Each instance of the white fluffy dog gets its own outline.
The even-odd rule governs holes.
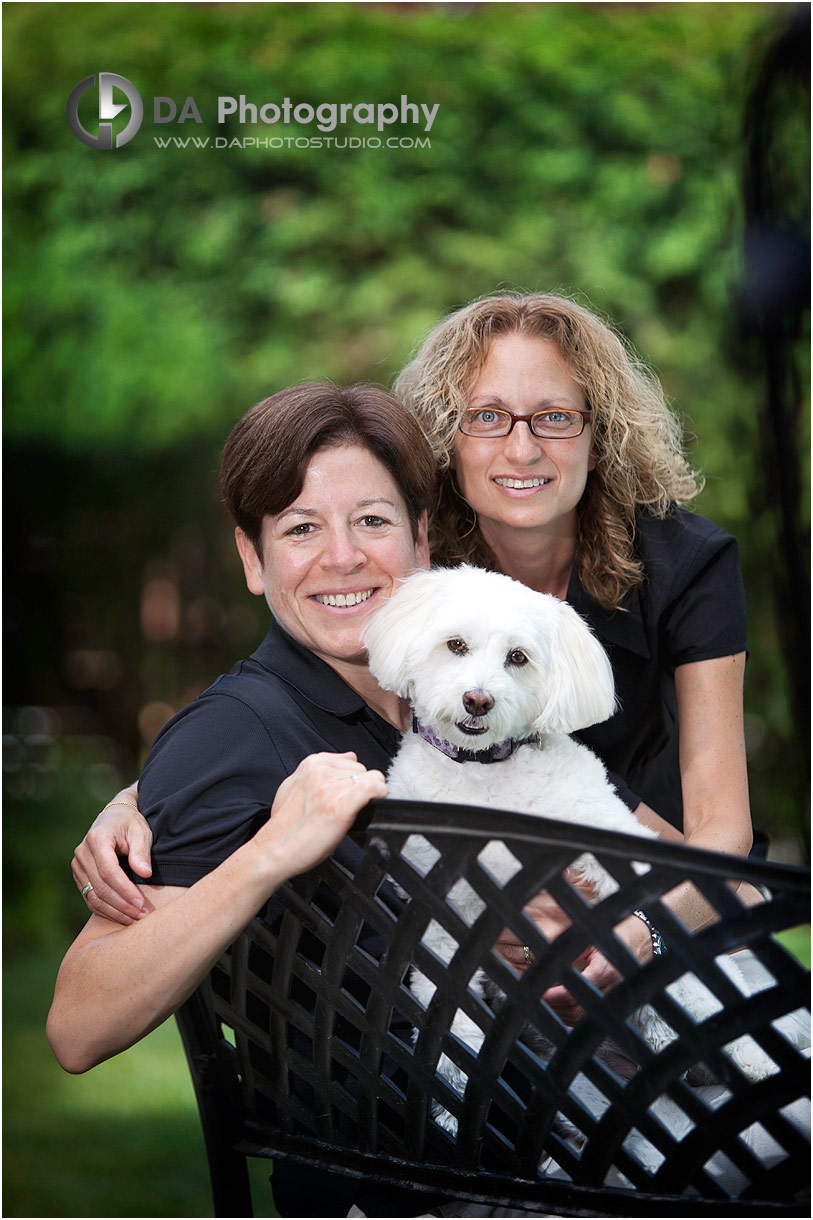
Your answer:
[[[608,657],[581,617],[567,604],[501,575],[466,566],[421,572],[409,577],[372,619],[365,636],[371,670],[381,686],[411,701],[415,727],[405,735],[388,776],[389,794],[396,798],[490,806],[652,838],[656,833],[641,824],[617,796],[598,757],[566,734],[605,720],[615,708],[613,676]],[[720,1010],[720,1002],[694,975],[685,975],[669,988],[671,995],[699,1021]],[[749,1078],[760,1079],[777,1068],[750,1037],[741,1037],[726,1049]],[[591,855],[583,855],[571,870],[601,900],[618,886]],[[655,1051],[676,1038],[673,1030],[651,1007],[642,1007],[633,1022]],[[516,872],[517,863],[502,843],[493,841],[479,858],[503,885]],[[465,881],[459,881],[449,896],[470,923],[483,911],[483,902]],[[411,835],[403,853],[424,873],[437,857],[424,838]],[[423,940],[444,961],[450,960],[457,945],[434,920]],[[484,1032],[460,1010],[451,1028],[477,1052]],[[425,1006],[435,986],[416,969],[411,988]],[[447,1058],[439,1068],[461,1094],[467,1077]],[[736,965],[726,956],[717,961],[744,994],[748,990]],[[452,1130],[456,1124],[445,1112],[437,1118]],[[482,976],[472,981],[482,995]]]

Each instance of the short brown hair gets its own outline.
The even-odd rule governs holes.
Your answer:
[[[262,518],[282,512],[299,497],[310,458],[318,451],[341,444],[356,444],[368,450],[390,472],[404,498],[415,538],[420,517],[429,504],[435,480],[435,463],[430,447],[418,423],[399,401],[378,386],[363,383],[341,388],[327,381],[289,387],[254,405],[233,428],[224,448],[220,472],[220,492],[236,524],[243,530],[261,557]]]

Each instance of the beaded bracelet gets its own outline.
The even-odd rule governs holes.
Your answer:
[[[647,915],[642,910],[635,910],[631,913],[639,918],[648,927],[651,938],[653,955],[657,956],[665,954],[666,946],[662,936],[658,930],[652,923]]]

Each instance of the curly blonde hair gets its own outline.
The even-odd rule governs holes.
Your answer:
[[[577,562],[584,590],[606,609],[619,609],[627,592],[643,580],[642,566],[635,549],[635,516],[640,510],[663,518],[673,505],[687,504],[702,489],[703,478],[691,469],[684,455],[682,425],[667,404],[660,381],[639,359],[624,339],[589,310],[559,295],[510,293],[479,299],[449,315],[433,329],[395,381],[394,390],[416,416],[435,451],[439,474],[438,496],[430,518],[430,544],[433,560],[444,565],[471,562],[494,568],[497,563],[480,534],[474,512],[462,498],[450,467],[459,421],[494,338],[516,333],[554,341],[592,411],[594,465],[578,508]]]

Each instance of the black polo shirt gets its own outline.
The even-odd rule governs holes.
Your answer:
[[[676,508],[664,520],[642,515],[637,519],[636,546],[644,568],[644,582],[628,593],[622,608],[611,613],[601,608],[583,590],[574,569],[566,599],[590,624],[611,658],[619,707],[614,717],[575,735],[602,758],[627,805],[633,809],[642,800],[678,828],[682,828],[683,813],[678,752],[678,731],[674,671],[679,665],[742,653],[747,647],[745,601],[737,541],[714,523],[694,514]]]
[[[151,748],[139,784],[139,803],[154,833],[152,883],[189,886],[211,871],[254,834],[267,817],[279,784],[311,753],[354,751],[365,767],[386,772],[400,742],[397,730],[377,714],[331,668],[273,622],[264,641],[249,660],[241,661],[174,717],[161,729]]]
[[[154,833],[152,883],[187,887],[213,870],[266,822],[278,785],[311,753],[354,751],[365,766],[386,772],[401,738],[397,730],[373,711],[333,670],[273,623],[264,641],[248,661],[242,661],[166,724],[152,745],[139,785],[139,803]],[[271,1181],[276,1209],[283,1216],[345,1216],[354,1202],[368,1215],[412,1216],[439,1201],[439,1197],[421,1193],[376,1188],[374,1184],[277,1160]],[[346,838],[333,853],[336,859],[354,869],[362,849]],[[271,898],[263,916],[272,921],[280,909]]]

